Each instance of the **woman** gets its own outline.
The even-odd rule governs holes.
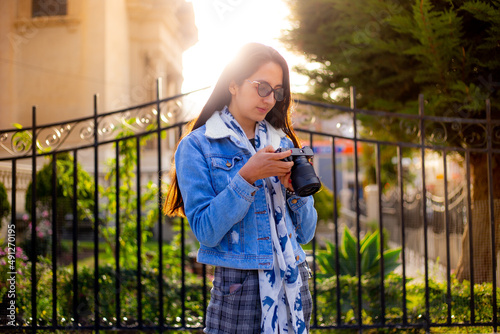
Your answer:
[[[299,197],[293,191],[289,174],[294,163],[282,160],[291,155],[290,147],[300,147],[290,121],[290,87],[288,65],[282,56],[273,48],[253,42],[244,46],[234,60],[226,66],[205,106],[179,144],[175,156],[175,167],[164,210],[169,215],[185,215],[200,245],[197,258],[198,262],[215,266],[210,302],[208,306],[205,333],[308,333],[312,304],[308,284],[309,274],[304,252],[300,245],[313,239],[317,217],[312,197]],[[282,152],[274,153],[280,147]]]

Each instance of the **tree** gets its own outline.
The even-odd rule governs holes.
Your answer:
[[[38,218],[37,228],[49,229],[48,233],[57,233],[59,236],[64,226],[66,215],[72,213],[73,187],[74,159],[68,152],[55,154],[37,173],[36,178],[36,212],[32,212],[33,182],[29,183],[25,199],[25,209],[30,215]],[[92,177],[84,170],[80,164],[77,164],[77,216],[79,222],[86,220],[92,219],[94,203],[94,183]],[[56,158],[56,221],[57,231],[52,231],[51,221],[52,215],[52,174],[52,159]],[[46,235],[38,245],[37,254],[44,256],[49,249],[49,244],[52,240],[46,239],[50,236]],[[25,249],[30,256],[33,256],[30,250],[31,244],[31,233],[29,233],[25,243],[26,245]],[[40,222],[45,225],[39,226]]]
[[[485,99],[492,99],[492,117],[498,117],[500,84],[493,80],[500,80],[500,14],[500,1],[456,0],[357,0],[353,1],[337,0],[313,0],[309,1],[289,0],[294,26],[282,37],[289,48],[304,54],[309,61],[317,63],[319,68],[311,70],[299,67],[298,71],[309,76],[311,87],[310,97],[338,103],[348,103],[346,92],[349,86],[356,86],[358,93],[356,97],[358,107],[363,108],[408,113],[417,113],[417,94],[424,94],[427,114],[442,116],[470,118],[485,118]],[[471,153],[474,216],[473,220],[474,270],[476,282],[490,281],[493,274],[488,210],[478,210],[488,207],[487,155],[482,153]],[[439,138],[442,144],[485,147],[485,129],[475,126],[464,127],[453,124],[440,124],[447,132],[455,135]],[[387,131],[389,124],[369,118],[361,120],[370,125],[370,130],[385,139],[389,137],[399,140],[405,134],[401,131]],[[468,229],[465,230],[463,242],[463,252],[456,272],[459,279],[470,279],[469,270]],[[493,180],[494,202],[500,204],[500,177]],[[493,155],[493,175],[500,175],[500,155]],[[497,232],[500,224],[500,211],[495,210],[495,222]],[[495,252],[500,248],[498,240]],[[493,138],[498,146],[498,137]],[[431,134],[434,129],[426,129]]]
[[[73,192],[73,157],[67,152],[56,154],[56,189],[58,217],[62,219],[65,214],[72,213],[72,207],[71,202],[74,197]],[[78,163],[77,168],[77,178],[78,182],[77,191],[77,214],[79,220],[87,219],[93,215],[94,198],[94,183],[92,178]],[[51,211],[52,188],[52,159],[50,162],[45,164],[40,171],[37,172],[37,184],[36,188],[37,196],[37,210],[44,211]],[[29,183],[26,194],[25,209],[29,214],[33,215],[32,210],[32,182]]]

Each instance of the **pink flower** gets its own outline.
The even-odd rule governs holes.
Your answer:
[[[29,216],[26,214],[25,213],[22,217],[23,220],[26,221],[28,220]]]
[[[38,232],[37,235],[39,238],[43,238],[44,236],[43,232]]]
[[[49,215],[47,210],[44,210],[42,213],[42,217],[48,217],[48,215]]]
[[[0,259],[0,265],[2,266],[6,265],[6,263],[5,259],[1,258],[3,259]]]
[[[16,247],[16,257],[20,259],[25,261],[29,259],[28,258],[24,253],[22,248],[20,247]]]

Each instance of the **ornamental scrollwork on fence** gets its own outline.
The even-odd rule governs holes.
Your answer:
[[[31,150],[32,140],[32,135],[30,131],[24,130],[15,130],[13,131],[4,132],[0,134],[0,147],[5,151],[11,155],[20,155],[27,154]]]
[[[116,128],[115,121],[110,117],[106,117],[102,119],[101,120],[98,125],[98,130],[97,132],[100,137],[104,139],[110,137],[114,132]],[[92,130],[92,135],[95,135],[94,134]],[[92,129],[93,130],[93,126]]]
[[[44,127],[40,128],[37,134],[37,147],[43,152],[49,152],[58,149],[66,140],[71,134],[74,128],[74,123],[68,123],[66,124],[49,127]]]
[[[24,131],[17,131],[12,135],[11,142],[11,146],[13,154],[21,154],[27,152],[31,150],[32,142],[32,136],[30,132]]]
[[[439,122],[434,122],[431,124],[426,124],[426,131],[425,131],[427,139],[432,145],[443,145],[447,142],[449,138],[448,129],[445,123]]]
[[[97,128],[94,119],[90,117],[82,120],[47,126],[41,126],[36,129],[37,147],[37,154],[56,152],[61,149],[69,149],[81,146],[82,141],[88,145],[93,143],[96,139],[96,132],[98,142],[105,140],[113,140],[116,134],[120,129],[129,131],[129,135],[135,135],[154,131],[158,128],[157,121],[159,116],[161,127],[173,122],[184,112],[184,106],[181,100],[171,100],[160,104],[160,115],[158,115],[158,105],[134,108],[97,117]],[[33,129],[29,128],[25,129],[21,128],[0,133],[0,156],[5,155],[22,157],[32,154]]]
[[[428,144],[438,146],[446,146],[466,148],[486,148],[488,143],[488,130],[486,122],[482,123],[444,122],[434,122],[426,125],[426,140]],[[492,144],[496,145],[500,144],[500,124],[494,124],[491,131]]]
[[[85,122],[87,123],[86,126],[82,126],[82,127],[79,132],[79,137],[83,140],[90,140],[94,135],[94,124],[91,122]]]
[[[420,129],[418,123],[418,121],[409,119],[401,119],[399,123],[399,126],[403,134],[410,137],[419,137],[420,135]]]
[[[485,147],[487,143],[487,130],[485,126],[481,124],[469,124],[462,129],[459,133],[461,139],[464,146],[472,148],[476,148]]]
[[[500,145],[500,124],[496,124],[498,125],[493,126],[492,131],[492,143],[496,145]]]

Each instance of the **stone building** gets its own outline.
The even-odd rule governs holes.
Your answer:
[[[181,92],[182,80],[182,53],[197,42],[198,36],[192,3],[180,0],[9,0],[0,2],[0,97],[0,135],[17,123],[28,129],[32,124],[32,106],[37,105],[37,126],[92,116],[94,111],[94,94],[98,94],[98,112],[103,113],[150,101],[156,99],[156,78],[162,78],[162,97],[172,96]],[[23,212],[25,191],[31,179],[31,165],[29,159],[19,159],[17,169],[16,212]],[[10,194],[12,181],[11,164],[8,160],[0,162],[0,179]],[[4,141],[0,137],[0,158],[9,156],[5,147],[12,143],[12,137]],[[145,180],[157,177],[159,171],[143,169]],[[81,156],[78,161],[92,169],[92,157]],[[111,152],[101,152],[99,165],[110,156]],[[143,157],[147,165],[156,166],[146,160],[155,158],[155,154],[147,154]],[[165,167],[170,164],[170,153],[163,156]],[[37,164],[37,169],[45,162],[42,158]]]
[[[99,112],[109,111],[154,99],[156,95],[155,88],[155,78],[160,77],[164,80],[162,96],[169,96],[180,92],[182,83],[182,52],[197,42],[197,29],[195,25],[192,4],[181,0],[10,0],[0,2],[0,111],[0,129],[12,128],[12,123],[19,123],[26,127],[31,126],[31,112],[33,104],[37,106],[37,125],[89,116],[93,114],[93,94],[99,94]]]

